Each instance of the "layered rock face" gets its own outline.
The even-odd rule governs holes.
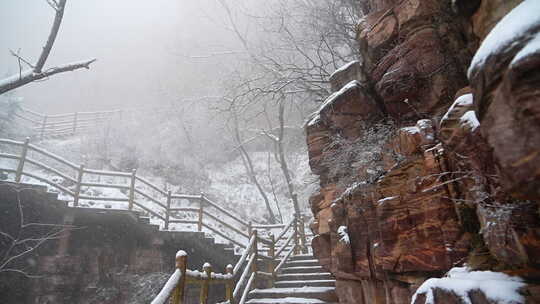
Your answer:
[[[312,195],[310,202],[315,218],[312,228],[317,235],[313,242],[314,252],[324,266],[336,276],[340,303],[410,303],[419,286],[430,278],[440,278],[454,267],[466,265],[474,276],[483,278],[479,271],[492,271],[521,276],[520,283],[514,283],[519,301],[533,303],[540,300],[540,291],[536,283],[540,277],[540,51],[535,46],[540,38],[540,23],[496,25],[510,12],[518,17],[512,19],[535,19],[523,15],[535,7],[522,8],[521,1],[369,0],[370,11],[358,29],[360,61],[352,62],[334,73],[330,80],[334,91],[306,125],[311,170],[320,177],[320,191]],[[443,289],[434,284],[424,284],[414,303],[507,303],[476,286],[463,294]],[[500,28],[517,29],[503,37]],[[465,275],[449,279],[462,281]],[[504,40],[498,44],[493,39]]]

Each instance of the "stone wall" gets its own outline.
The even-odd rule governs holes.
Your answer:
[[[0,230],[13,236],[18,235],[20,231],[19,203],[22,208],[25,224],[32,223],[69,225],[75,227],[62,234],[60,238],[47,241],[35,251],[25,256],[12,266],[36,277],[32,278],[16,273],[0,273],[0,303],[11,304],[79,303],[84,304],[94,303],[98,304],[147,303],[157,294],[174,269],[175,254],[179,250],[185,250],[188,254],[188,269],[201,269],[204,262],[211,262],[216,272],[224,272],[227,264],[235,262],[238,257],[202,233],[190,232],[159,231],[158,227],[147,223],[136,213],[126,211],[102,209],[69,208],[63,201],[58,201],[55,194],[47,193],[43,187],[5,183],[0,183]],[[215,302],[224,298],[224,286],[213,285],[211,289],[211,300]],[[26,238],[40,235],[51,228],[41,227],[41,232],[31,227],[24,229],[22,237]],[[188,291],[188,303],[198,303],[198,288],[190,287]],[[5,255],[7,248],[7,243],[0,243],[0,254]]]
[[[413,294],[426,279],[442,276],[453,267],[466,265],[474,270],[492,270],[520,276],[529,284],[520,291],[531,304],[540,297],[536,283],[540,277],[540,219],[539,215],[540,187],[540,114],[540,54],[534,53],[514,64],[509,64],[516,55],[540,29],[534,26],[501,51],[490,56],[486,63],[468,71],[473,57],[488,34],[499,21],[522,1],[480,0],[369,0],[370,11],[358,28],[359,59],[330,77],[334,92],[306,124],[311,171],[320,176],[320,190],[312,195],[310,202],[315,218],[312,228],[317,235],[313,242],[313,249],[323,265],[338,278],[337,288],[341,303],[410,303]],[[490,302],[485,296],[471,295],[474,304]],[[455,298],[437,303],[460,303]],[[344,233],[349,234],[350,242],[345,242]],[[425,297],[419,297],[416,303],[424,303]]]

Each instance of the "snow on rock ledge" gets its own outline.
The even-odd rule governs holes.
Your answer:
[[[362,82],[366,80],[365,74],[363,74],[361,62],[357,60],[349,62],[342,66],[332,73],[329,77],[329,81],[333,92],[338,91],[342,87],[352,80],[358,80]]]
[[[322,112],[329,108],[342,96],[353,90],[360,88],[360,84],[357,80],[353,80],[348,83],[339,90],[340,91],[335,92],[328,97],[319,108],[318,110],[311,115],[311,117],[307,123],[307,126],[311,126],[316,124],[320,120]]]
[[[456,303],[460,303],[471,304],[471,293],[475,291],[483,293],[488,301],[500,304],[516,304],[525,303],[525,299],[518,291],[526,285],[520,277],[512,277],[502,273],[487,271],[471,271],[465,267],[457,267],[451,269],[444,278],[431,278],[424,282],[417,290],[412,299],[411,304],[435,304],[435,293],[439,290],[445,291],[450,294],[456,297]]]
[[[534,52],[540,46],[537,35],[540,25],[540,1],[536,0],[525,0],[504,17],[493,29],[487,36],[473,58],[470,66],[468,72],[469,79],[471,79],[472,74],[483,66],[490,57],[506,51],[510,52],[514,49],[519,47],[523,48],[516,60],[523,58],[528,54]],[[528,42],[533,42],[531,47],[526,47]]]

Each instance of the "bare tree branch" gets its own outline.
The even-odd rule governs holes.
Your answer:
[[[65,7],[66,3],[66,0],[59,0],[56,6],[56,12],[52,27],[49,35],[45,45],[38,60],[34,69],[34,72],[39,73],[41,72],[46,61],[51,51],[59,30],[63,17]]]
[[[26,70],[19,74],[10,77],[0,81],[0,94],[4,93],[34,81],[46,78],[55,74],[71,71],[84,68],[88,69],[90,68],[90,64],[96,61],[96,59],[92,59],[83,61],[67,64],[51,68],[43,72],[37,73],[33,70]]]
[[[84,61],[67,64],[43,70],[44,66],[53,46],[59,30],[63,17],[65,6],[67,0],[47,0],[47,2],[55,11],[55,17],[49,35],[36,64],[32,65],[17,54],[12,51],[12,53],[19,61],[19,68],[21,60],[32,68],[23,72],[20,67],[19,74],[0,80],[0,95],[4,93],[22,86],[34,81],[46,78],[55,74],[71,71],[83,68],[89,69],[91,63],[95,62],[97,59],[92,59]]]

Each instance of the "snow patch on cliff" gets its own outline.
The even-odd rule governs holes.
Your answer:
[[[478,68],[484,64],[488,57],[505,49],[513,46],[517,41],[524,40],[530,40],[534,37],[527,37],[525,33],[531,29],[540,25],[540,1],[536,0],[525,0],[506,15],[491,31],[484,40],[473,58],[468,71],[468,76],[470,79],[472,71]],[[519,57],[521,57],[539,43],[536,42]]]
[[[346,70],[351,66],[359,62],[358,60],[354,60],[352,61],[347,63],[336,70],[330,75],[330,78],[332,78],[337,74],[342,72]]]
[[[515,65],[516,64],[523,59],[531,55],[538,53],[540,53],[540,32],[538,33],[537,33],[533,39],[529,41],[525,47],[515,55],[514,59],[512,60],[511,65]]]
[[[460,118],[460,122],[470,127],[473,132],[479,125],[480,127],[480,123],[477,118],[475,112],[471,110],[472,111],[468,111]]]
[[[447,120],[448,119],[450,114],[454,109],[455,107],[460,106],[465,106],[472,105],[473,103],[473,94],[464,94],[456,99],[454,102],[442,118],[440,122],[441,125],[445,120]]]
[[[350,244],[350,238],[347,231],[347,227],[345,226],[340,226],[337,231],[338,235],[340,236],[340,240],[339,241],[344,243],[346,244]]]
[[[418,295],[425,294],[426,297],[425,304],[434,304],[435,302],[433,290],[438,288],[455,294],[466,304],[472,304],[468,294],[472,291],[478,290],[484,293],[488,299],[498,303],[512,304],[524,303],[524,297],[517,291],[522,287],[526,285],[520,277],[512,277],[503,273],[488,271],[472,271],[465,267],[455,267],[450,270],[444,278],[431,278],[424,282],[418,289],[413,296],[410,304],[414,303]]]

